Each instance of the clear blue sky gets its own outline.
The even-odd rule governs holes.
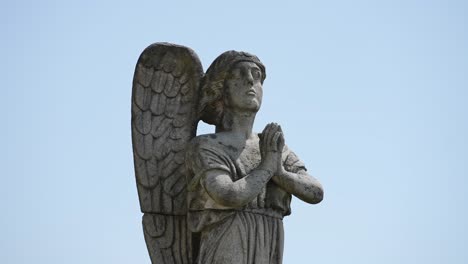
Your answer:
[[[152,42],[166,41],[190,46],[199,54],[205,68],[223,51],[232,49],[248,51],[257,55],[267,67],[263,105],[255,126],[258,132],[270,121],[281,123],[288,143],[325,187],[325,201],[315,206],[293,201],[293,215],[285,219],[286,237],[284,263],[435,264],[468,264],[468,2],[451,0],[315,1],[159,1],[3,1],[0,5],[0,40],[1,114],[0,255],[0,263],[149,263],[141,228],[141,218],[134,178],[130,131],[130,104],[131,82],[136,60],[143,49]],[[210,127],[202,126],[201,133],[212,131]]]

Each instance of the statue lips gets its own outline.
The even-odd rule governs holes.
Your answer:
[[[257,93],[256,93],[254,89],[250,89],[245,93],[248,95],[252,96],[256,96]]]

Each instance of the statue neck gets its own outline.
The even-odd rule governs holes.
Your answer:
[[[227,109],[225,110],[221,126],[216,126],[216,132],[231,132],[242,135],[246,139],[250,138],[252,134],[253,124],[256,116],[256,112],[248,111],[242,111]]]

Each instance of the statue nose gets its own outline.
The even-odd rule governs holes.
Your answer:
[[[246,80],[247,83],[251,85],[253,85],[254,81],[252,75],[250,74],[248,74]]]

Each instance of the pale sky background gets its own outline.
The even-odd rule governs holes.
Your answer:
[[[0,8],[0,23],[1,124],[0,263],[86,264],[91,263],[150,263],[143,237],[134,175],[130,131],[130,94],[134,68],[139,55],[150,43],[164,41],[190,46],[197,52],[205,68],[223,51],[232,49],[248,51],[257,55],[266,66],[268,75],[264,85],[264,102],[254,128],[260,132],[268,122],[275,121],[282,125],[287,143],[307,165],[309,171],[323,183],[326,197],[320,205],[309,205],[293,200],[293,214],[284,220],[286,234],[284,263],[358,264],[468,264],[468,2],[459,0],[303,1],[25,1],[1,1]],[[211,127],[203,126],[200,133],[211,132]]]

